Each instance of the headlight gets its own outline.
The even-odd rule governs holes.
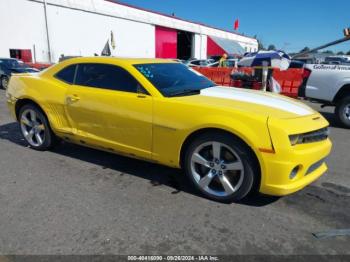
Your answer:
[[[292,146],[299,144],[311,143],[316,142],[322,141],[327,139],[329,135],[329,130],[327,127],[318,130],[306,133],[291,135],[289,135],[289,139]]]

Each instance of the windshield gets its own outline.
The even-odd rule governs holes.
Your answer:
[[[188,95],[194,94],[202,89],[214,86],[216,85],[213,82],[194,70],[189,68],[183,64],[175,63],[159,63],[155,64],[138,64],[133,66],[141,73],[165,96],[169,97],[173,96]]]

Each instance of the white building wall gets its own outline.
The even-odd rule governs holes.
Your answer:
[[[113,55],[123,57],[138,57],[155,58],[155,26],[148,24],[141,23],[100,15],[54,6],[48,6],[48,22],[51,34],[50,39],[52,50],[52,60],[57,61],[62,53],[66,56],[74,55],[87,56],[93,56],[96,52],[99,56],[106,43],[110,38],[112,30],[114,36],[116,48],[112,51]]]
[[[195,33],[208,35],[226,38],[237,41],[244,47],[252,47],[257,48],[258,44],[256,39],[226,31],[191,22],[160,14],[154,13],[139,9],[137,9],[124,5],[101,0],[47,0],[48,2],[59,5],[63,5],[84,10],[91,12],[95,12],[122,18],[126,18],[135,21],[157,25],[191,32]]]
[[[34,57],[34,44],[35,46],[36,56],[38,61],[48,61],[48,50],[45,25],[44,12],[43,4],[22,0],[0,0],[0,8],[1,12],[0,19],[1,30],[0,49],[0,57],[10,57],[9,49],[31,49]]]
[[[90,56],[95,53],[100,54],[112,31],[115,37],[116,47],[112,54],[119,56],[138,57],[155,57],[155,25],[158,25],[194,33],[194,46],[193,55],[197,58],[205,59],[207,55],[207,36],[216,36],[237,41],[248,51],[256,51],[258,46],[257,40],[229,32],[182,20],[101,0],[47,0],[48,22],[50,37],[52,62],[57,62],[60,55],[77,55]],[[36,62],[48,62],[48,48],[45,23],[44,6],[44,0],[0,0],[0,10],[4,10],[0,17],[0,22],[3,36],[0,42],[0,57],[9,57],[9,49],[31,49],[34,56],[33,48],[35,44]]]

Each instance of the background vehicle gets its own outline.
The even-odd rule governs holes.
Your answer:
[[[28,74],[14,75],[11,79],[6,95],[9,108],[12,115],[20,124],[22,134],[29,145],[36,150],[46,150],[54,146],[58,137],[66,141],[128,156],[142,159],[177,168],[182,168],[195,188],[210,199],[226,202],[237,201],[255,191],[273,195],[285,195],[298,191],[322,175],[327,168],[324,158],[329,154],[331,147],[327,129],[328,123],[321,115],[305,105],[281,96],[241,89],[228,88],[217,86],[202,75],[184,65],[170,60],[154,59],[123,59],[101,57],[69,59],[35,75]]]
[[[180,59],[171,59],[174,61],[180,63],[185,64],[188,62],[186,60]]]
[[[7,89],[8,83],[10,78],[12,74],[17,73],[28,73],[39,72],[39,70],[32,68],[19,60],[16,59],[0,58],[0,87]]]
[[[338,120],[344,127],[350,128],[350,66],[342,65],[307,64],[306,67],[308,76],[307,79],[299,91],[299,96],[304,97],[313,101],[322,103],[326,106],[335,106],[335,113]]]
[[[187,61],[184,64],[191,67],[196,67],[198,66],[203,67],[207,67],[214,63],[215,61],[211,59],[191,59]]]
[[[326,57],[324,63],[322,64],[333,64],[346,65],[350,65],[350,58],[346,56],[328,56],[330,57]]]
[[[41,71],[51,66],[53,64],[41,63],[26,63],[26,65],[27,65],[31,68],[35,69],[39,71]]]
[[[190,60],[184,63],[187,65],[191,67],[218,67],[219,65],[219,61],[215,61],[214,59],[208,59],[204,60]],[[227,64],[227,67],[234,67],[237,65],[238,61],[238,59],[231,58],[226,60]]]
[[[220,60],[222,56],[223,55],[217,55],[213,56],[210,56],[208,59],[214,60],[216,62]],[[227,58],[228,59],[237,59],[237,57],[232,55],[228,55]]]
[[[238,59],[235,59],[231,58],[226,60],[227,66],[228,67],[236,67],[238,62]],[[218,67],[219,65],[219,61],[216,61],[216,62],[209,64],[208,67]]]

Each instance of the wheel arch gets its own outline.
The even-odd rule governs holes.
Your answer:
[[[47,118],[47,115],[43,109],[37,102],[30,98],[24,98],[17,100],[17,101],[15,105],[15,113],[17,121],[19,121],[19,114],[20,110],[24,105],[31,104],[39,108],[45,115]]]
[[[257,152],[242,138],[238,135],[230,131],[220,128],[202,128],[192,132],[192,133],[187,136],[182,145],[180,151],[180,167],[184,166],[185,155],[188,148],[191,143],[198,137],[206,133],[210,133],[217,132],[229,135],[237,139],[243,144],[245,145],[252,155],[254,159],[256,166],[258,170],[256,170],[257,172],[258,177],[256,183],[253,187],[255,187],[252,189],[256,191],[259,189],[261,181],[262,171],[262,166],[258,156],[257,157]]]
[[[336,104],[344,97],[346,96],[350,96],[350,84],[346,84],[342,86],[338,91],[333,100],[333,103]]]

